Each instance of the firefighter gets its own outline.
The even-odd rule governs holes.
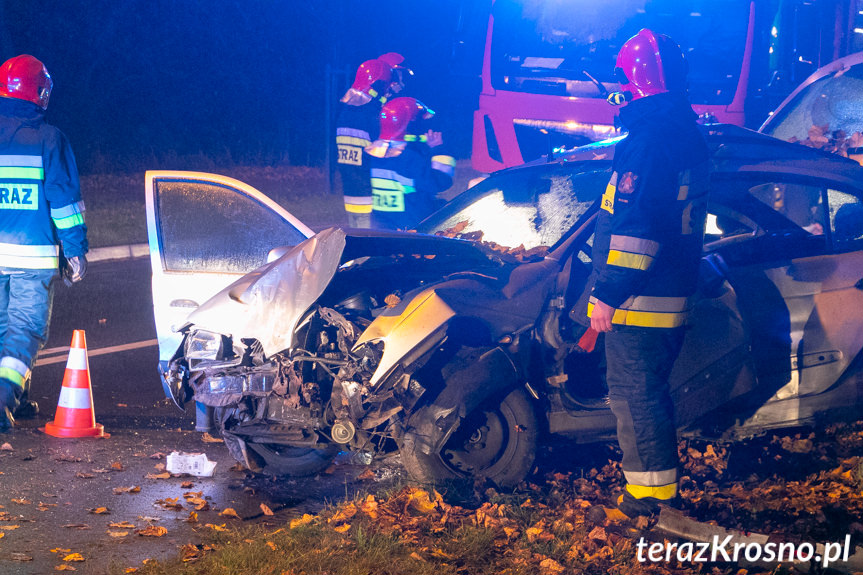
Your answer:
[[[359,66],[353,84],[342,98],[336,126],[337,168],[341,178],[345,207],[349,227],[370,228],[371,205],[372,201],[368,166],[364,162],[363,149],[377,139],[379,130],[379,116],[381,107],[391,97],[403,89],[403,73],[411,71],[401,66],[404,58],[398,53],[386,53],[375,59],[364,62]]]
[[[616,148],[611,179],[601,200],[594,241],[593,285],[586,311],[593,329],[604,334],[610,404],[617,420],[617,432],[626,486],[617,506],[628,517],[655,515],[661,503],[676,505],[679,458],[669,376],[682,344],[689,299],[696,287],[705,222],[708,167],[708,150],[686,95],[686,63],[678,45],[668,37],[643,28],[623,45],[616,59],[615,73],[623,91],[610,95],[609,102],[621,104],[620,119],[628,135]]]
[[[87,268],[85,255],[88,249],[76,163],[69,143],[64,134],[44,121],[53,83],[43,63],[29,55],[19,55],[5,62],[0,69],[0,432],[12,427],[18,406],[29,408],[29,415],[35,415],[37,405],[27,400],[30,375],[36,354],[47,338],[54,281],[60,272],[69,285],[82,280]]]
[[[373,227],[388,229],[410,229],[436,209],[436,195],[451,186],[455,167],[455,159],[444,151],[442,134],[426,128],[434,113],[415,98],[399,97],[383,105],[380,116],[380,137],[365,150],[370,157],[371,175],[371,186],[373,198]]]

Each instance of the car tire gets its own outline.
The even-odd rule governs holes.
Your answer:
[[[279,444],[247,443],[247,447],[260,456],[264,464],[262,472],[273,475],[302,476],[313,475],[327,468],[339,452],[339,448],[333,445],[320,449],[287,446]]]
[[[532,468],[536,453],[538,437],[537,417],[527,394],[521,389],[513,389],[501,397],[491,398],[467,415],[437,453],[424,453],[420,442],[412,440],[417,430],[409,428],[404,436],[409,440],[402,442],[400,451],[403,464],[408,474],[415,480],[426,483],[437,483],[460,479],[486,480],[504,488],[513,487],[525,478]]]

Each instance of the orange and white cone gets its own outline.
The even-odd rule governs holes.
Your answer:
[[[104,437],[104,427],[95,421],[85,337],[85,331],[76,329],[73,333],[71,346],[54,421],[45,425],[44,432],[55,437],[75,438],[84,437]]]

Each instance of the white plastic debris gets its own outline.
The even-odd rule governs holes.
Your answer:
[[[200,477],[213,477],[217,462],[209,461],[205,453],[187,453],[174,451],[167,456],[166,461],[166,470],[173,474],[187,474]]]

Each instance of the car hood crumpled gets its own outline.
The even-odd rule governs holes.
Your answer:
[[[345,232],[337,228],[330,228],[302,242],[279,258],[247,274],[214,296],[189,315],[188,321],[198,328],[235,337],[251,338],[259,340],[266,354],[272,354],[291,347],[293,332],[302,315],[318,298],[332,279],[339,265],[345,245]]]
[[[291,348],[293,333],[304,314],[322,295],[343,263],[362,257],[404,253],[423,255],[448,255],[459,259],[465,268],[481,265],[488,266],[496,255],[471,242],[421,234],[372,230],[345,230],[338,228],[329,228],[302,242],[277,259],[247,274],[211,298],[188,316],[186,325],[193,324],[196,328],[238,338],[258,339],[267,355]]]

